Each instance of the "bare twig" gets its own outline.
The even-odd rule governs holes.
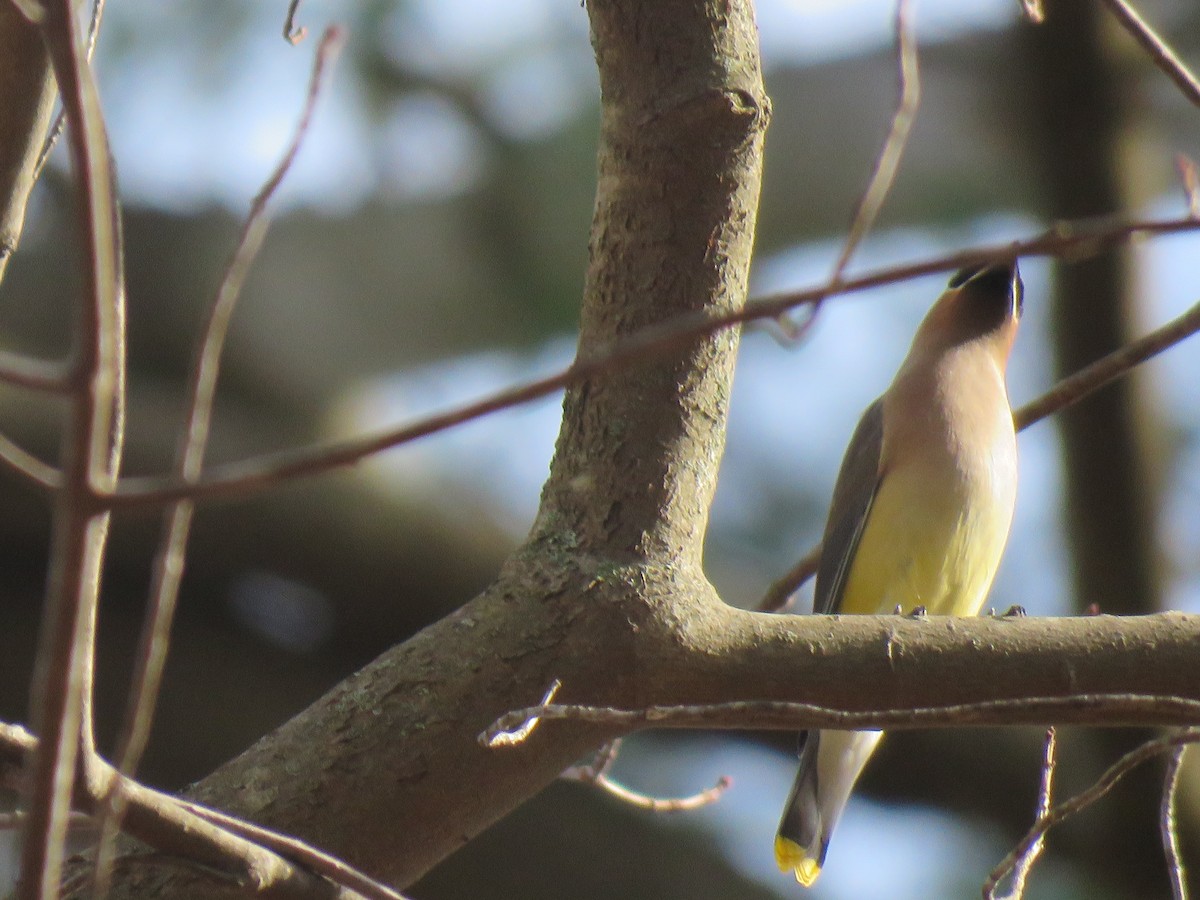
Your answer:
[[[1172,80],[1187,99],[1194,105],[1200,107],[1200,83],[1170,48],[1125,0],[1102,0],[1120,23],[1143,48],[1157,67]]]
[[[52,392],[67,392],[71,385],[67,366],[60,362],[50,362],[26,357],[7,351],[0,351],[0,381],[19,387]]]
[[[576,768],[587,773],[593,777],[607,774],[618,757],[622,744],[622,738],[617,738],[608,742],[595,754],[591,763],[587,766],[568,769],[564,776],[570,778],[574,776]]]
[[[1020,842],[989,875],[989,881],[998,881],[1004,878],[1023,854],[1051,828],[1102,799],[1122,778],[1139,765],[1163,753],[1200,741],[1200,729],[1189,728],[1148,742],[1127,753],[1105,771],[1091,787],[1053,808],[1038,818]]]
[[[663,798],[653,797],[627,788],[605,775],[599,775],[592,779],[580,777],[576,779],[592,784],[621,801],[637,808],[656,813],[665,813],[690,811],[704,807],[716,802],[732,784],[732,779],[727,776],[721,776],[715,785],[698,793],[679,798]]]
[[[301,0],[290,0],[283,28],[283,36],[286,41],[294,46],[303,41],[307,35],[308,30],[305,26],[296,27],[295,20]]]
[[[874,165],[868,186],[860,198],[845,242],[834,267],[830,280],[831,289],[840,286],[847,266],[855,251],[872,227],[890,191],[919,107],[921,91],[915,30],[912,18],[910,0],[897,0],[895,22],[897,46],[899,97],[886,140]]]
[[[1136,236],[1158,235],[1200,230],[1200,222],[1189,217],[1181,219],[1128,221],[1101,220],[1073,225],[1061,224],[1034,238],[963,251],[918,262],[880,269],[845,281],[839,289],[830,292],[828,286],[768,296],[726,313],[682,316],[657,326],[652,326],[610,345],[606,350],[578,358],[571,366],[553,375],[493,394],[481,400],[393,429],[340,442],[268,454],[212,468],[193,485],[172,477],[154,476],[123,479],[120,489],[97,501],[111,510],[161,505],[175,500],[251,494],[299,477],[306,477],[354,465],[373,454],[536,399],[629,363],[650,358],[727,327],[761,319],[776,318],[785,310],[815,302],[833,294],[847,294],[913,278],[949,271],[984,260],[1010,260],[1021,256],[1090,255]]]
[[[47,490],[59,490],[62,485],[62,473],[52,466],[44,462],[18,445],[5,435],[0,434],[0,463],[7,466],[21,476]]]
[[[21,810],[0,813],[0,831],[10,831],[22,828],[27,819],[26,813]],[[89,815],[73,810],[68,816],[68,828],[77,829],[94,826],[94,819]]]
[[[1013,416],[1019,431],[1078,401],[1127,373],[1141,363],[1188,338],[1200,331],[1200,302],[1181,315],[1151,332],[1125,345],[1059,382],[1048,392],[1017,410]]]
[[[308,131],[326,73],[345,37],[340,28],[332,27],[326,30],[316,51],[304,107],[291,140],[280,161],[252,202],[237,245],[210,308],[207,326],[198,347],[189,390],[189,407],[177,457],[177,476],[193,483],[200,473],[208,441],[221,357],[228,327],[248,270],[261,248],[268,229],[267,206],[292,165]],[[185,499],[174,504],[167,512],[154,567],[154,578],[140,639],[130,694],[115,757],[119,773],[130,777],[136,771],[147,741],[160,685],[184,564],[194,505]],[[126,804],[119,792],[123,779],[113,779],[114,791],[101,817],[101,833],[95,867],[97,892],[103,896],[107,888],[119,825]]]
[[[1035,816],[1035,820],[1047,816],[1051,808],[1053,779],[1056,763],[1056,730],[1052,727],[1047,730],[1044,747],[1039,788]],[[1022,854],[1016,860],[1012,876],[1011,890],[1002,900],[1020,900],[1024,895],[1025,883],[1029,873],[1044,847],[1044,835],[1040,835],[1036,841]],[[993,881],[990,877],[984,886],[983,893],[985,900],[995,900],[995,892],[1000,880]]]
[[[73,384],[66,364],[59,362],[50,362],[26,357],[6,351],[0,351],[0,381],[24,388],[54,392],[65,392],[70,390]],[[10,439],[0,434],[0,462],[30,481],[44,488],[57,489],[62,483],[61,473],[23,449]]]
[[[854,253],[871,229],[890,191],[908,140],[920,102],[920,84],[916,38],[911,12],[911,0],[897,0],[895,18],[899,95],[886,139],[874,163],[867,186],[859,198],[844,242],[829,279],[829,294],[834,293],[842,283],[845,271]],[[808,307],[808,313],[801,322],[794,322],[786,312],[775,321],[783,340],[795,343],[814,325],[824,298],[820,298]]]
[[[298,897],[309,896],[330,896],[322,877],[345,889],[333,896],[347,898],[369,897],[378,900],[395,900],[399,895],[341,861],[291,838],[234,818],[211,809],[163,794],[123,777],[96,755],[86,762],[93,772],[78,782],[73,803],[86,814],[98,810],[111,790],[104,784],[113,778],[127,781],[121,792],[129,800],[128,832],[143,843],[164,853],[165,859],[215,869],[236,883],[255,885],[264,895]],[[38,740],[23,728],[0,721],[0,776],[7,776],[37,750]],[[76,880],[90,878],[91,870],[80,874]]]
[[[807,580],[815,575],[820,563],[822,546],[819,542],[813,547],[784,575],[771,585],[757,607],[758,611],[767,612],[785,611],[795,593]]]
[[[109,515],[90,506],[92,496],[113,490],[122,442],[123,310],[119,218],[116,207],[111,161],[98,96],[77,27],[72,0],[45,0],[35,7],[71,129],[70,150],[73,170],[80,186],[79,220],[84,258],[84,300],[80,304],[71,362],[72,409],[64,440],[64,486],[56,509],[46,606],[39,639],[32,698],[35,726],[42,738],[30,761],[19,897],[31,899],[57,896],[78,753],[81,744],[90,749],[90,698],[95,608]]]
[[[59,111],[49,132],[44,142],[35,166],[34,181],[38,178],[43,170],[56,143],[63,131],[66,121],[66,113],[64,109]],[[106,0],[94,0],[87,34],[86,55],[89,62],[93,54],[104,9]]]
[[[920,728],[951,725],[968,726],[1059,723],[1092,720],[1099,711],[1110,717],[1112,725],[1169,722],[1189,724],[1200,721],[1200,701],[1171,695],[1114,693],[1004,699],[938,706],[849,711],[808,703],[781,701],[745,701],[692,705],[652,706],[635,710],[583,705],[539,705],[505,713],[477,737],[482,746],[490,747],[519,745],[529,738],[541,721],[560,719],[603,725],[625,734],[643,728],[692,728],[758,730],[802,730],[810,728],[832,728],[844,730]]]
[[[723,775],[714,786],[695,794],[677,798],[657,798],[629,789],[610,778],[608,772],[618,755],[622,740],[618,738],[605,744],[588,765],[571,767],[562,773],[562,778],[595,786],[621,801],[641,809],[653,812],[674,812],[694,810],[715,802],[732,784],[732,778]]]
[[[530,708],[534,712],[529,716],[524,718],[519,722],[514,722],[514,727],[494,735],[488,746],[505,746],[523,743],[539,724],[540,716],[535,710],[553,708],[548,706],[562,685],[556,678],[547,689],[539,706]]]
[[[1171,883],[1173,900],[1187,900],[1188,894],[1177,829],[1175,807],[1182,762],[1187,746],[1181,745],[1174,748],[1168,755],[1162,796],[1160,804],[1160,831],[1169,878]]]
[[[307,870],[322,876],[336,884],[356,892],[369,900],[404,900],[402,895],[335,857],[297,839],[188,801],[178,800],[179,805],[193,814],[229,832],[253,842],[297,863]]]

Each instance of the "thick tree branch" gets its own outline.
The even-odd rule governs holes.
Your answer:
[[[197,787],[194,798],[304,839],[385,880],[404,885],[559,775],[571,762],[604,741],[604,729],[571,726],[544,753],[499,755],[478,746],[474,736],[520,697],[539,697],[556,669],[572,681],[565,700],[581,699],[584,685],[602,702],[635,689],[639,679],[634,623],[684,597],[712,596],[700,570],[701,548],[722,445],[737,335],[730,330],[675,339],[648,364],[625,371],[596,372],[568,390],[556,458],[532,538],[507,564],[496,584],[469,605],[393,650]],[[768,105],[759,73],[756,29],[748,0],[671,0],[659,3],[596,0],[589,5],[604,102],[597,197],[581,325],[580,358],[589,359],[638,329],[689,314],[703,316],[737,311],[745,300]],[[145,881],[133,888],[118,870],[113,896],[144,896]]]
[[[1019,619],[910,619],[902,617],[788,617],[747,613],[698,596],[703,587],[664,571],[631,566],[619,570],[566,573],[538,584],[511,576],[454,615],[390,652],[200,785],[196,798],[307,839],[386,880],[408,884],[440,857],[547,783],[589,748],[634,728],[658,725],[647,718],[597,726],[571,719],[542,726],[519,748],[485,749],[475,738],[513,703],[540,698],[553,676],[562,679],[565,702],[625,708],[748,701],[787,701],[842,711],[934,709],[952,704],[983,704],[968,717],[953,710],[940,721],[1030,723],[1182,723],[1200,720],[1200,689],[1190,675],[1200,661],[1200,617],[1172,613],[1139,618]],[[732,708],[685,724],[709,727],[790,727],[830,720],[822,710]],[[875,723],[931,725],[938,714],[887,713]],[[1026,705],[1020,697],[1047,698]]]

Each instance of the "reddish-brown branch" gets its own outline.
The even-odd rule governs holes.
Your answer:
[[[176,799],[125,779],[96,756],[88,762],[89,775],[77,782],[72,803],[79,811],[93,818],[111,792],[108,782],[114,779],[125,780],[121,793],[128,799],[129,813],[126,830],[143,843],[190,865],[200,865],[223,873],[233,882],[256,887],[264,896],[329,897],[328,887],[316,874],[346,889],[335,895],[348,900],[365,897],[375,900],[403,900],[400,895],[349,865],[298,840],[190,802]],[[39,740],[20,727],[0,721],[0,785],[12,787],[23,760],[36,752]],[[135,863],[152,861],[147,857],[134,857]]]
[[[570,704],[527,707],[504,714],[478,736],[481,744],[488,747],[512,746],[528,740],[546,720],[568,720],[603,725],[623,734],[646,728],[769,730],[802,730],[810,728],[833,728],[846,730],[914,728],[1084,722],[1093,724],[1107,720],[1112,724],[1200,722],[1200,701],[1171,695],[1111,694],[1081,694],[1068,696],[1027,697],[925,707],[871,709],[863,711],[848,711],[814,704],[783,701],[748,701],[626,709]]]
[[[1044,747],[1039,788],[1035,814],[1035,820],[1047,816],[1051,809],[1053,781],[1057,758],[1056,751],[1057,745],[1055,728],[1051,727],[1047,730]],[[1024,894],[1025,884],[1032,867],[1042,852],[1044,845],[1044,834],[1040,836],[1012,861],[1012,889],[1002,900],[1021,900]],[[998,869],[990,875],[983,888],[984,900],[995,900],[995,893],[1004,875],[997,876]]]
[[[1180,316],[1140,338],[1125,345],[1061,381],[1039,398],[1023,406],[1014,413],[1015,425],[1021,430],[1081,400],[1090,394],[1129,372],[1138,365],[1190,337],[1200,331],[1200,302]]]
[[[677,812],[698,809],[716,802],[732,784],[732,778],[722,775],[714,786],[691,795],[673,798],[657,798],[630,789],[613,780],[607,773],[618,756],[622,741],[618,738],[603,746],[590,764],[572,767],[561,774],[563,779],[592,785],[621,801],[637,808],[652,812]]]
[[[5,435],[0,434],[0,462],[29,482],[47,490],[54,491],[61,488],[63,481],[61,472],[18,445]]]
[[[791,569],[772,584],[756,608],[763,612],[780,612],[786,609],[796,591],[810,578],[815,575],[820,563],[822,546],[819,542],[809,550]]]
[[[830,281],[831,289],[841,284],[846,268],[856,249],[871,229],[891,189],[919,108],[921,91],[915,30],[909,0],[897,0],[895,19],[899,91],[899,96],[887,137],[874,165],[867,187],[858,202],[845,242],[836,262]]]
[[[70,380],[68,374],[68,366],[61,362],[52,362],[26,357],[7,351],[0,350],[0,381],[19,387],[36,390],[54,392],[67,392],[70,388]]]
[[[1200,107],[1200,83],[1165,42],[1139,15],[1125,0],[1102,0],[1130,35],[1142,46],[1156,66],[1166,74],[1192,104]]]
[[[186,481],[194,481],[199,475],[208,441],[221,358],[228,329],[244,280],[264,241],[268,227],[267,206],[293,164],[309,128],[326,72],[345,38],[340,28],[332,27],[326,30],[316,51],[305,103],[290,143],[276,167],[253,200],[236,247],[211,304],[207,325],[199,343],[189,389],[189,405],[177,460],[176,475]],[[115,755],[119,773],[130,776],[135,772],[146,745],[162,677],[194,509],[190,501],[175,502],[165,515],[163,532],[154,565],[153,582],[139,644],[127,707]],[[99,849],[96,855],[96,884],[98,893],[105,894],[115,850],[115,840],[126,801],[119,791],[125,781],[113,779],[114,793],[105,805],[101,818]]]
[[[32,693],[35,727],[43,737],[30,761],[18,897],[31,899],[57,896],[78,753],[90,747],[90,703],[95,610],[108,522],[107,514],[88,505],[90,497],[113,490],[121,446],[124,352],[119,223],[114,197],[111,162],[95,84],[91,77],[71,0],[33,4],[60,89],[71,136],[71,164],[79,185],[78,216],[84,260],[84,294],[80,304],[70,368],[71,420],[64,437],[64,483],[56,511],[45,614],[41,627]]]
[[[1020,858],[1053,827],[1092,805],[1104,797],[1131,771],[1145,762],[1159,755],[1200,741],[1200,729],[1187,729],[1148,742],[1127,753],[1102,774],[1091,787],[1049,810],[1046,814],[1040,816],[1018,844],[993,871],[989,877],[989,883],[994,883],[1004,878]]]
[[[1107,219],[1071,225],[1059,224],[1036,238],[977,248],[904,265],[888,267],[847,280],[835,291],[827,286],[765,297],[727,313],[684,316],[643,330],[610,346],[607,350],[578,358],[569,368],[548,377],[497,392],[479,401],[400,427],[338,443],[284,451],[215,467],[191,485],[171,477],[124,478],[116,493],[96,500],[111,510],[159,506],[176,500],[248,495],[299,477],[306,477],[357,464],[373,454],[539,398],[604,373],[677,350],[704,335],[745,322],[778,317],[784,311],[832,296],[851,293],[922,276],[945,272],[987,259],[1013,259],[1021,256],[1088,255],[1134,237],[1200,230],[1200,221],[1189,219],[1122,221]]]
[[[53,149],[61,135],[66,123],[66,114],[65,109],[58,113],[41,149],[35,168],[35,180],[39,177],[47,162]],[[86,47],[86,54],[89,61],[92,57],[104,11],[106,0],[93,0],[91,16],[89,22]]]

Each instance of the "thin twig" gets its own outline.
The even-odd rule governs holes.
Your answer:
[[[676,798],[657,798],[629,789],[609,777],[608,772],[619,754],[622,739],[618,738],[605,744],[596,754],[590,764],[570,767],[562,773],[561,778],[595,786],[621,801],[647,811],[664,813],[694,810],[715,802],[733,784],[730,776],[722,776],[714,786],[692,795]]]
[[[786,610],[794,595],[807,580],[815,575],[820,563],[822,547],[822,543],[816,543],[787,573],[771,584],[756,609],[763,612],[777,612]]]
[[[989,882],[1003,879],[1029,847],[1050,829],[1103,798],[1122,778],[1139,765],[1176,747],[1181,747],[1200,741],[1200,729],[1190,728],[1148,742],[1127,753],[1105,771],[1091,787],[1060,804],[1038,818],[1023,838],[989,875]]]
[[[1175,807],[1183,758],[1187,748],[1185,744],[1174,748],[1168,755],[1161,801],[1159,823],[1165,858],[1172,889],[1173,900],[1187,900],[1188,894],[1178,835]]]
[[[1117,693],[1003,699],[948,705],[849,711],[808,703],[784,701],[741,701],[710,704],[651,706],[635,710],[583,705],[540,705],[507,712],[477,737],[485,747],[512,746],[525,742],[541,721],[566,719],[606,726],[622,734],[645,728],[694,728],[754,730],[801,730],[818,727],[845,730],[920,728],[939,726],[974,726],[1072,722],[1089,720],[1101,711],[1112,718],[1111,724],[1176,723],[1188,724],[1200,721],[1200,701],[1172,695]]]
[[[1056,765],[1056,729],[1052,727],[1047,730],[1044,745],[1041,773],[1035,816],[1035,820],[1046,816],[1050,813],[1052,798],[1053,777]],[[1029,872],[1044,848],[1044,835],[1040,835],[1036,841],[1022,854],[1017,858],[1013,871],[1010,891],[1002,900],[1020,900],[1024,895],[1025,885]],[[995,900],[995,892],[1000,880],[992,881],[990,877],[984,886],[983,893],[985,900]]]
[[[667,813],[691,811],[710,805],[718,801],[733,783],[729,776],[721,776],[714,786],[691,795],[674,798],[665,798],[653,797],[630,789],[614,781],[605,775],[600,775],[593,779],[577,779],[594,785],[622,802],[643,810],[658,813]]]
[[[66,124],[66,116],[65,109],[60,109],[44,142],[35,166],[34,177],[35,182],[47,163],[50,155]],[[89,62],[93,54],[106,0],[94,0],[87,34],[86,55]]]
[[[290,0],[283,28],[283,37],[290,44],[294,46],[303,41],[307,35],[308,30],[305,26],[296,27],[295,20],[301,0]]]
[[[1194,105],[1200,107],[1200,82],[1178,58],[1166,43],[1139,15],[1125,0],[1103,0],[1120,23],[1143,48],[1157,67],[1173,81],[1187,99]]]
[[[915,28],[912,20],[910,0],[897,0],[895,20],[898,69],[899,97],[886,140],[874,165],[868,186],[860,198],[846,238],[830,278],[830,286],[834,289],[841,285],[846,268],[859,245],[871,229],[891,189],[919,108],[921,89]]]
[[[402,895],[335,857],[297,839],[189,801],[177,800],[179,805],[193,814],[227,831],[268,849],[314,873],[323,876],[333,883],[357,892],[369,900],[404,900]]]
[[[80,305],[71,361],[72,401],[70,421],[64,435],[64,485],[56,510],[45,615],[42,622],[32,695],[35,726],[42,738],[28,765],[27,809],[29,817],[24,831],[18,897],[30,899],[56,896],[62,867],[76,763],[81,746],[90,753],[90,703],[95,612],[109,515],[90,506],[90,497],[114,490],[122,442],[123,308],[119,217],[116,204],[111,159],[96,86],[88,66],[86,48],[78,33],[73,0],[47,0],[38,7],[40,25],[71,128],[70,151],[72,167],[80,188],[78,214],[84,260],[84,295]]]
[[[1058,382],[1051,390],[1017,410],[1013,416],[1017,430],[1022,430],[1071,404],[1078,402],[1095,391],[1124,375],[1140,364],[1197,333],[1200,329],[1200,301],[1181,315],[1151,332],[1127,344]]]
[[[0,813],[0,832],[7,831],[12,831],[23,827],[28,817],[22,809],[13,811]],[[78,829],[93,826],[95,821],[92,816],[73,810],[68,816],[68,829]]]
[[[600,749],[595,752],[589,763],[569,767],[560,775],[562,779],[589,782],[602,775],[606,775],[614,764],[619,755],[623,740],[619,737],[605,743]]]
[[[104,802],[103,795],[87,793],[113,778],[127,782],[121,792],[129,798],[131,810],[137,810],[141,827],[130,830],[132,835],[149,846],[164,851],[163,861],[220,870],[220,874],[244,885],[253,882],[265,894],[277,890],[279,896],[326,896],[326,891],[315,892],[322,877],[348,890],[351,896],[364,896],[378,900],[396,900],[400,895],[339,860],[294,839],[203,806],[176,798],[124,778],[97,756],[88,764],[96,767],[91,777],[80,780],[74,801],[84,814],[97,810]],[[0,721],[0,776],[8,775],[37,750],[38,740],[24,728]],[[80,882],[91,877],[90,868],[73,879]],[[147,857],[136,856],[133,864],[143,863]]]
[[[46,463],[21,447],[5,435],[0,434],[0,463],[7,466],[22,477],[45,489],[53,491],[61,489],[63,482],[62,472]]]
[[[36,390],[63,393],[70,391],[71,385],[67,366],[61,362],[51,362],[27,357],[8,351],[0,351],[0,381],[19,387]]]
[[[897,0],[895,21],[899,95],[886,138],[874,163],[867,186],[858,199],[847,235],[828,281],[829,290],[831,294],[842,284],[846,268],[858,247],[871,229],[892,187],[920,102],[920,83],[916,37],[911,12],[911,0]],[[823,301],[819,299],[808,307],[808,313],[800,323],[793,322],[785,312],[775,322],[784,339],[793,343],[799,340],[815,323]]]
[[[304,106],[290,142],[278,164],[253,200],[236,247],[211,305],[206,328],[198,347],[189,388],[189,405],[176,463],[176,475],[192,483],[199,476],[207,446],[222,354],[229,324],[246,276],[263,243],[268,229],[267,205],[292,166],[307,133],[328,70],[345,38],[341,28],[331,27],[324,32],[315,55]],[[141,634],[126,712],[115,755],[119,773],[132,777],[144,752],[161,683],[194,510],[193,502],[185,500],[175,503],[165,514],[163,532],[155,559],[153,582]],[[101,817],[101,835],[95,861],[95,888],[101,896],[106,892],[125,803],[119,789],[123,779],[113,779],[114,791]]]
[[[549,705],[561,687],[561,681],[555,678],[547,689],[539,706],[532,708],[533,713],[519,722],[514,722],[514,727],[495,734],[488,746],[501,746],[516,745],[524,742],[537,726],[540,720],[540,716],[535,710],[553,708]]]
[[[396,428],[343,441],[267,454],[211,468],[193,485],[169,476],[125,478],[116,493],[96,499],[101,506],[117,510],[159,505],[185,498],[198,499],[235,495],[243,497],[298,477],[307,477],[354,465],[373,454],[542,397],[635,361],[646,360],[727,327],[778,316],[786,310],[818,301],[833,294],[848,294],[922,276],[950,271],[984,260],[1011,260],[1021,256],[1090,255],[1136,236],[1161,235],[1200,230],[1200,221],[1190,218],[1115,222],[1112,218],[1074,225],[1060,224],[1041,235],[1021,241],[976,248],[913,263],[883,268],[846,281],[834,292],[827,286],[767,296],[728,313],[688,315],[646,329],[610,344],[607,349],[577,359],[571,366],[553,375],[494,393],[479,401]]]

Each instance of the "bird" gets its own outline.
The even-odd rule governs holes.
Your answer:
[[[1023,308],[1023,286],[1016,260],[974,264],[958,271],[919,325],[907,355],[886,391],[865,410],[846,450],[833,493],[815,582],[814,614],[882,614],[898,612],[969,616],[979,613],[997,571],[1012,524],[1017,484],[1017,440],[1004,376]],[[823,868],[832,834],[857,779],[882,736],[882,731],[846,731],[821,729],[802,733],[799,768],[779,825],[774,850],[779,869],[811,887]]]

